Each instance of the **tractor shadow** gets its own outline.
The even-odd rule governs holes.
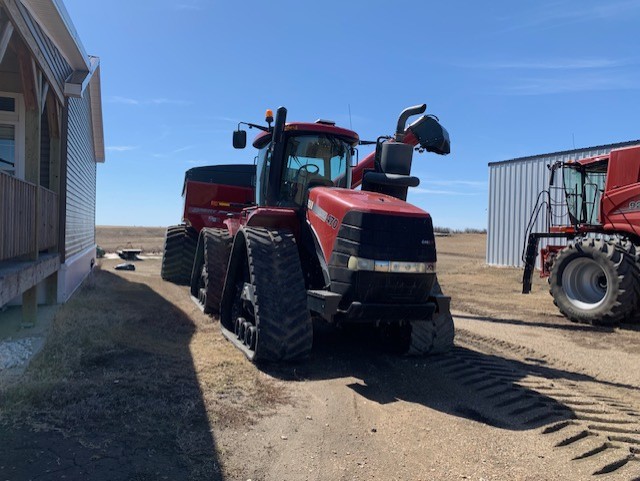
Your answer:
[[[315,331],[313,354],[307,362],[294,365],[272,365],[260,367],[267,373],[280,379],[294,381],[308,381],[345,378],[350,379],[345,386],[367,399],[382,405],[402,401],[418,404],[425,407],[492,426],[517,431],[534,429],[556,422],[576,419],[577,415],[571,407],[554,397],[553,381],[562,380],[570,383],[595,382],[591,377],[545,366],[540,361],[533,359],[527,362],[515,361],[457,346],[446,354],[421,358],[403,357],[387,354],[376,344],[375,336],[365,329],[351,332],[324,329]]]
[[[70,479],[112,480],[149,479],[194,479],[223,480],[215,442],[190,349],[190,343],[197,327],[191,317],[144,283],[135,282],[135,273],[116,274],[98,269],[91,280],[59,311],[47,343],[28,369],[22,386],[17,386],[17,392],[0,392],[0,410],[5,414],[0,425],[0,438],[4,447],[0,450],[0,478],[5,479],[32,479],[47,480]],[[64,365],[63,374],[48,370],[46,366],[57,362],[58,356],[73,359]]]

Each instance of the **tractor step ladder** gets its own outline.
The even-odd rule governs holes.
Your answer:
[[[532,285],[532,278],[535,267],[535,263],[537,255],[539,242],[540,237],[546,234],[530,233],[528,237],[527,245],[524,258],[525,265],[523,277],[523,286],[522,293],[526,294],[530,293]]]

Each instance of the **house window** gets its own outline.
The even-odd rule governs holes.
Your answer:
[[[0,171],[19,178],[24,178],[24,145],[25,141],[24,126],[24,112],[21,94],[7,93],[0,92]]]
[[[12,97],[10,97],[0,96],[0,111],[10,112],[14,112],[16,111],[15,107],[16,107],[15,103],[16,99]]]
[[[16,149],[15,132],[16,130],[14,125],[0,124],[0,170],[11,175],[16,175]]]

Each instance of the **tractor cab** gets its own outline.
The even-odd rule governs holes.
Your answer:
[[[317,186],[350,188],[351,180],[351,167],[354,148],[360,140],[355,132],[335,126],[333,122],[325,120],[318,120],[314,123],[286,123],[286,109],[278,109],[274,128],[270,125],[273,118],[271,112],[267,110],[268,127],[249,125],[263,130],[256,138],[252,145],[258,149],[256,184],[256,201],[259,206],[270,206],[300,208],[306,206],[309,189]],[[247,136],[240,129],[234,133],[234,146],[238,148],[244,147],[243,142],[235,140]]]

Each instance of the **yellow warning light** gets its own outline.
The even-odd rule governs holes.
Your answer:
[[[273,112],[271,109],[267,109],[265,115],[265,120],[268,124],[269,123],[273,122]]]

